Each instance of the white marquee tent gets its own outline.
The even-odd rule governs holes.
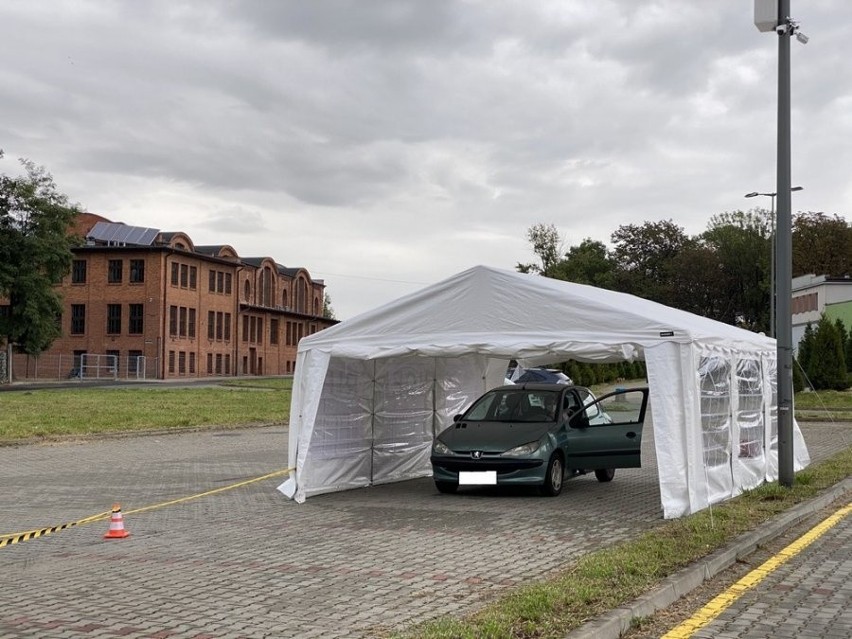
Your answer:
[[[625,294],[543,277],[478,266],[306,338],[299,343],[290,415],[289,466],[296,469],[278,489],[299,502],[312,495],[432,475],[429,457],[433,437],[452,423],[452,418],[487,389],[502,384],[510,358],[526,366],[565,361],[613,362],[638,359],[646,361],[663,512],[667,519],[691,513],[777,477],[776,348],[774,339]],[[807,449],[795,423],[794,456],[797,471],[809,463]]]

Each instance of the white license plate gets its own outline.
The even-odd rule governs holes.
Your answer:
[[[497,476],[496,471],[459,471],[459,485],[497,485]]]

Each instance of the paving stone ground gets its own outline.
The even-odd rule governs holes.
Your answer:
[[[105,541],[106,521],[76,527],[0,549],[0,637],[76,638],[81,637],[181,638],[368,637],[443,615],[465,615],[519,583],[542,578],[586,552],[634,536],[662,522],[652,440],[643,441],[643,469],[619,470],[613,483],[601,484],[591,475],[569,480],[559,498],[539,498],[533,491],[481,489],[440,496],[429,478],[314,497],[299,506],[276,491],[279,478],[124,517],[131,538]],[[286,467],[287,427],[270,427],[0,448],[0,535],[67,523],[108,510],[119,501],[124,512],[206,491],[269,473]],[[813,458],[819,461],[852,442],[852,424],[808,424],[802,426]]]
[[[847,516],[802,552],[766,577],[760,584],[737,600],[714,621],[693,635],[697,639],[846,639],[852,635],[852,530],[852,517]]]

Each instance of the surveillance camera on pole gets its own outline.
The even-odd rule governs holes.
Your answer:
[[[799,31],[799,24],[788,16],[781,16],[779,0],[755,0],[754,7],[754,23],[758,30],[762,32],[769,32],[774,31],[779,35],[795,35],[797,40],[803,44],[807,44],[810,38]]]

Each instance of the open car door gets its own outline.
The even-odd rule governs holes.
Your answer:
[[[589,470],[623,468],[637,468],[641,466],[641,439],[648,399],[648,387],[629,389],[618,389],[588,404],[570,417],[566,443],[566,466],[571,469]]]

